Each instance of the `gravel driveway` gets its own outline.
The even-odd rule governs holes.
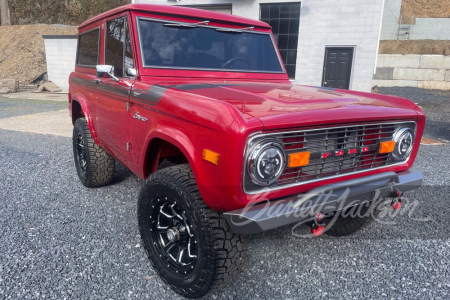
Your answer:
[[[74,166],[70,138],[4,130],[0,129],[0,299],[181,299],[159,279],[144,255],[140,242],[136,219],[136,200],[142,182],[118,163],[113,185],[96,189],[86,189],[79,183]],[[450,210],[449,181],[450,143],[439,146],[423,145],[413,169],[424,170],[425,186],[406,195],[418,206],[393,219],[386,219],[348,238],[334,238],[325,236],[317,238],[298,238],[291,234],[292,226],[261,234],[250,236],[248,257],[244,270],[232,284],[212,295],[211,299],[310,299],[314,298],[351,299],[371,298],[378,299],[450,299],[450,234],[448,216]],[[450,141],[449,122],[450,93],[432,92],[411,88],[390,88],[379,92],[409,97],[423,107],[428,117],[426,137]],[[60,104],[48,102],[44,111],[61,109]],[[8,117],[7,112],[0,108],[0,118]],[[34,105],[24,102],[27,112]],[[12,99],[9,107],[19,107]],[[9,116],[19,116],[14,109]],[[306,232],[306,228],[299,228],[300,233]]]

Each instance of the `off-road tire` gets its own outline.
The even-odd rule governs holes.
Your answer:
[[[377,207],[370,212],[367,211],[372,207],[363,203],[360,208],[356,208],[361,210],[361,214],[365,217],[352,216],[351,215],[345,217],[339,216],[331,227],[323,233],[331,236],[338,237],[350,235],[355,233],[366,228],[371,225],[373,221],[377,218],[381,211]],[[332,217],[328,218],[325,218],[324,223],[327,224],[332,221]],[[369,215],[365,216],[366,213],[369,213]]]
[[[208,208],[200,195],[192,170],[188,164],[184,164],[165,168],[151,175],[146,181],[140,192],[137,211],[138,223],[144,249],[153,267],[162,279],[166,283],[176,292],[185,297],[195,299],[203,296],[222,287],[232,280],[239,272],[243,266],[247,251],[246,236],[233,233],[225,220],[219,213]],[[167,262],[158,253],[155,239],[150,231],[152,225],[150,216],[154,215],[156,202],[165,197],[172,199],[179,205],[187,219],[189,219],[196,241],[197,253],[197,260],[190,273],[186,275],[177,273],[168,267]]]
[[[81,118],[76,120],[73,131],[73,147],[74,159],[79,179],[86,187],[91,188],[107,185],[112,181],[114,175],[115,165],[115,161],[113,157],[102,148],[95,143],[88,126],[85,118]],[[83,151],[85,166],[83,166],[80,160],[79,151]],[[85,146],[78,151],[78,139],[79,135],[82,139],[81,143]]]

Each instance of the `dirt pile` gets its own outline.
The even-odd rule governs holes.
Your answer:
[[[21,84],[27,84],[32,80],[46,71],[45,49],[43,35],[77,35],[77,27],[61,25],[24,25],[22,26],[0,26],[0,79],[4,79],[9,78],[18,79]]]
[[[131,0],[46,0],[9,0],[11,11],[12,25],[41,24],[56,24],[79,25],[84,21],[92,17],[116,7],[131,3]]]
[[[450,55],[450,41],[444,40],[380,40],[379,54],[415,54],[440,55]]]
[[[414,18],[450,18],[450,0],[403,0],[401,9],[402,19],[403,24],[410,23],[412,15]]]

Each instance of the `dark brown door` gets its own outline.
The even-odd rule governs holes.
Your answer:
[[[353,48],[335,47],[326,47],[325,56],[323,79],[322,86],[325,87],[345,89],[349,89],[350,77],[352,65],[353,52]]]

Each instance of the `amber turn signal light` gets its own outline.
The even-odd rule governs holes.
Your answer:
[[[387,141],[385,142],[381,142],[380,145],[379,153],[390,153],[394,151],[395,145],[396,144],[395,141]]]
[[[308,164],[309,164],[310,154],[310,152],[298,152],[300,153],[295,153],[289,154],[288,167],[297,167],[304,166]]]
[[[204,149],[203,152],[203,159],[212,163],[216,165],[219,165],[220,159],[220,154],[217,153],[210,150]]]

